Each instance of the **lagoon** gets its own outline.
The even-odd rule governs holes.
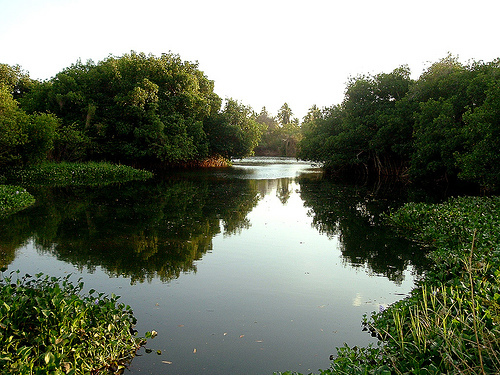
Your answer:
[[[306,373],[329,367],[329,358],[340,345],[366,345],[376,340],[360,328],[363,316],[403,298],[412,288],[416,279],[425,271],[426,261],[418,248],[394,235],[382,222],[380,214],[403,204],[407,196],[397,191],[334,183],[324,177],[319,169],[307,163],[281,158],[250,158],[238,161],[230,168],[173,173],[150,181],[91,188],[29,188],[37,200],[37,205],[0,222],[0,263],[9,271],[34,274],[41,272],[53,276],[71,274],[85,282],[85,288],[120,295],[120,301],[131,306],[138,320],[139,335],[154,329],[159,335],[147,343],[148,353],[142,348],[125,373],[139,374],[271,374],[275,371],[291,370]]]

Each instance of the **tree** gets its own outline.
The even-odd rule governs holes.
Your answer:
[[[255,119],[258,123],[265,125],[267,126],[268,131],[272,131],[278,127],[278,124],[275,118],[270,115],[267,110],[265,106],[264,106],[259,114]]]
[[[47,114],[38,114],[28,115],[22,110],[10,92],[10,88],[4,85],[0,84],[0,169],[9,166],[40,162],[46,159],[47,155],[52,149],[57,135],[56,133],[59,122],[55,116]]]
[[[341,105],[320,114],[314,106],[304,119],[299,156],[304,159],[321,162],[331,170],[352,172],[361,168],[367,173],[398,175],[407,175],[416,182],[443,180],[454,183],[457,178],[489,188],[500,188],[500,160],[497,153],[500,142],[499,115],[500,99],[500,58],[488,64],[481,62],[473,62],[466,66],[459,63],[458,58],[449,55],[432,65],[415,81],[411,80],[409,68],[403,65],[388,74],[366,75],[351,78],[348,83],[344,100]]]
[[[337,105],[322,110],[321,116],[312,118],[308,121],[304,121],[301,128],[302,138],[299,144],[299,149],[298,156],[300,159],[323,163],[326,167],[330,167],[334,166],[339,167],[345,164],[345,161],[341,161],[343,154],[338,151],[342,148],[338,143],[340,139],[340,135],[344,130],[344,112],[341,106]]]
[[[409,92],[410,98],[418,105],[414,114],[415,119],[413,135],[414,141],[414,147],[411,157],[410,175],[415,180],[456,179],[459,171],[454,154],[462,152],[465,140],[463,130],[464,125],[463,117],[468,108],[478,99],[468,95],[468,88],[473,81],[476,74],[474,70],[459,63],[457,57],[448,56],[431,65],[421,76]]]
[[[19,152],[19,146],[23,145],[28,142],[28,137],[25,130],[28,123],[29,119],[25,112],[21,110],[10,92],[10,88],[0,83],[0,168],[17,163],[21,162],[21,156]]]
[[[370,173],[374,171],[379,174],[399,174],[404,168],[404,153],[408,149],[403,145],[411,143],[411,127],[399,117],[404,113],[405,106],[397,106],[404,99],[411,83],[409,67],[402,66],[388,74],[382,73],[374,76],[364,75],[352,78],[348,82],[344,99],[340,106],[335,106],[325,110],[321,113],[317,107],[312,107],[304,119],[303,128],[304,137],[300,144],[300,155],[311,160],[324,162],[327,168],[338,170],[360,170],[364,173]]]
[[[475,182],[486,188],[495,189],[500,187],[500,136],[500,59],[479,68],[480,72],[468,88],[469,93],[480,93],[476,97],[475,105],[471,105],[463,117],[465,126],[461,129],[464,142],[463,150],[453,153],[460,171],[459,177],[466,180]],[[482,89],[478,89],[478,82]]]
[[[288,124],[292,121],[293,117],[293,113],[291,109],[287,103],[285,102],[282,106],[278,112],[278,119],[282,127],[283,126],[287,124]]]
[[[275,118],[270,115],[265,107],[263,107],[259,115],[255,119],[257,123],[261,124],[263,129],[263,133],[259,142],[259,143],[255,149],[255,154],[259,156],[279,156],[280,154],[281,138],[278,133],[279,131],[279,127],[278,123]]]
[[[304,117],[302,121],[302,123],[308,123],[320,118],[322,118],[323,115],[321,110],[315,105],[313,105],[310,109],[309,107],[308,113]]]
[[[209,157],[211,153],[208,140],[203,127],[204,120],[219,111],[222,101],[213,91],[213,83],[198,68],[198,63],[182,61],[178,55],[164,54],[159,57],[132,52],[119,57],[110,56],[99,63],[79,61],[56,75],[48,84],[37,86],[24,101],[31,111],[48,111],[62,118],[61,131],[77,142],[80,148],[86,146],[87,150],[80,149],[77,153],[95,159],[140,163],[180,164]],[[59,150],[64,150],[63,144],[58,144]],[[61,157],[68,153],[60,152]]]
[[[214,155],[219,155],[225,158],[240,158],[251,155],[254,149],[257,145],[264,130],[264,126],[257,122],[251,108],[239,103],[233,99],[227,99],[225,103],[224,108],[221,112],[214,114],[205,120],[204,125],[204,129],[209,141],[210,149]]]
[[[27,72],[23,71],[19,65],[10,66],[6,64],[0,63],[0,83],[8,87],[15,100],[18,99],[24,95],[28,91],[29,91],[33,83]]]
[[[58,137],[58,129],[60,121],[57,117],[51,114],[44,113],[40,114],[30,115],[25,131],[29,140],[21,147],[20,151],[23,158],[24,164],[35,164],[45,161],[53,149],[55,142]]]

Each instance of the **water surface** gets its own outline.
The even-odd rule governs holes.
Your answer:
[[[375,341],[361,327],[362,316],[404,297],[412,288],[415,276],[425,268],[425,260],[416,250],[381,225],[380,213],[400,203],[360,187],[338,185],[324,179],[317,167],[287,159],[252,158],[236,162],[233,168],[175,174],[153,181],[95,188],[32,189],[38,205],[0,222],[0,263],[9,269],[34,274],[40,272],[54,276],[71,273],[85,282],[85,288],[120,295],[122,301],[133,308],[138,321],[139,334],[155,329],[159,335],[146,345],[154,352],[136,357],[127,372],[133,374],[271,374],[275,371],[291,370],[306,373],[329,367],[329,355],[344,344],[365,345]]]

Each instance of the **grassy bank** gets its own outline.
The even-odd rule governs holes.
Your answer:
[[[434,262],[434,266],[408,298],[394,304],[381,313],[375,314],[364,322],[366,328],[380,339],[378,345],[365,348],[340,347],[330,369],[319,371],[322,375],[333,374],[500,374],[500,197],[467,197],[451,199],[444,203],[435,205],[423,204],[408,204],[388,217],[388,221],[404,235],[431,249],[430,255]]]
[[[68,278],[51,278],[41,275],[20,277],[18,271],[0,279],[0,370],[2,374],[65,374],[120,373],[134,356],[136,351],[143,342],[142,338],[136,338],[133,328],[135,321],[131,308],[117,302],[119,296],[109,296],[90,290],[87,295],[82,294],[83,282],[71,283]]]

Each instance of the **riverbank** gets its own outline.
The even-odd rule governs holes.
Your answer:
[[[25,186],[37,185],[52,186],[66,186],[71,185],[90,186],[103,185],[120,182],[125,182],[135,180],[145,180],[153,177],[153,173],[145,170],[132,168],[130,166],[101,162],[72,163],[66,162],[57,163],[53,162],[47,162],[42,164],[10,170],[5,176],[7,180]]]
[[[411,296],[372,316],[364,322],[365,329],[380,339],[378,345],[362,348],[346,346],[339,348],[330,369],[322,370],[319,374],[388,374],[392,373],[431,374],[451,373],[472,374],[500,373],[500,280],[500,197],[462,197],[451,199],[441,204],[410,203],[388,216],[387,220],[403,235],[431,248],[430,257],[434,262],[434,266],[412,292]]]

